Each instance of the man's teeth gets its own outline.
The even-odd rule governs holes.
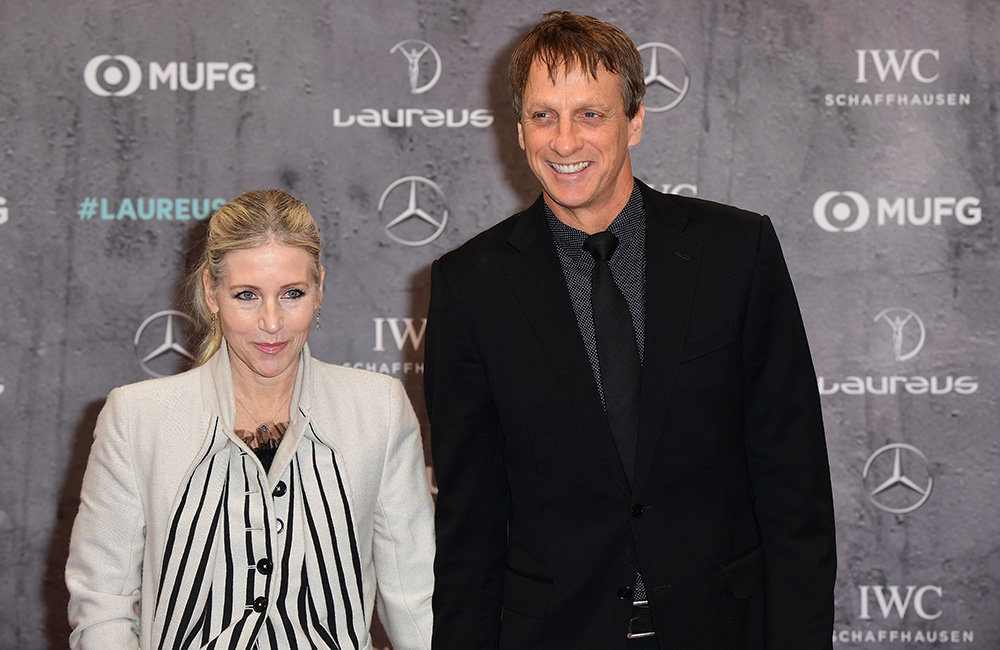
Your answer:
[[[567,165],[552,163],[552,167],[559,173],[573,173],[578,172],[589,166],[590,162],[581,162],[575,164]]]

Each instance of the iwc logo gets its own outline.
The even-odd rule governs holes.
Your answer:
[[[669,111],[681,103],[685,97],[690,87],[690,75],[686,61],[679,51],[671,45],[659,42],[650,42],[637,47],[644,60],[646,90],[645,103],[646,111],[656,113]]]
[[[152,377],[161,377],[177,373],[189,367],[195,360],[194,354],[190,351],[189,340],[189,330],[193,329],[194,319],[183,312],[172,310],[165,310],[153,314],[143,321],[136,332],[133,343],[137,360],[144,371]]]
[[[866,493],[873,504],[880,509],[890,513],[901,514],[912,512],[924,505],[930,495],[933,485],[931,465],[925,455],[917,448],[904,443],[893,443],[880,448],[869,457],[863,469],[862,476]]]
[[[856,107],[871,110],[919,107],[961,107],[971,105],[971,92],[967,92],[971,87],[966,80],[960,79],[950,82],[942,81],[942,72],[956,67],[953,60],[950,65],[944,65],[942,51],[930,48],[855,49],[856,63],[855,88],[844,88],[824,94],[823,102],[826,107],[838,107],[837,115],[844,110]]]
[[[433,88],[441,76],[442,68],[441,58],[435,48],[430,44],[422,40],[410,39],[395,44],[390,50],[391,54],[399,52],[406,58],[410,90],[411,94],[422,94]],[[422,65],[420,62],[433,59],[433,70],[428,72],[429,65]]]
[[[384,231],[394,241],[407,246],[420,246],[428,244],[440,236],[446,226],[449,212],[446,198],[441,188],[431,180],[418,176],[406,176],[392,183],[383,193],[378,203],[379,219]]]

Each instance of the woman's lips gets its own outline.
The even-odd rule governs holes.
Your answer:
[[[266,354],[276,354],[282,350],[287,344],[287,342],[279,342],[275,343],[253,343],[260,350]]]

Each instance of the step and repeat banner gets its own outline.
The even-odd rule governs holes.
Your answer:
[[[282,187],[307,203],[324,233],[326,280],[322,330],[310,337],[317,358],[399,377],[426,426],[421,385],[430,264],[435,258],[534,200],[539,190],[518,149],[504,78],[509,52],[541,12],[558,7],[533,2],[344,0],[339,2],[237,3],[38,0],[0,6],[0,255],[3,271],[0,341],[0,648],[61,648],[68,633],[62,566],[96,416],[110,388],[179,371],[190,360],[189,319],[178,290],[207,219],[225,201],[251,188]],[[635,175],[659,190],[735,204],[771,216],[782,241],[810,336],[825,413],[838,521],[839,570],[834,648],[1000,648],[1000,447],[998,443],[1000,130],[1000,6],[995,2],[819,0],[621,2],[569,2],[567,8],[616,22],[632,37],[644,56],[648,89],[644,139],[632,152]]]

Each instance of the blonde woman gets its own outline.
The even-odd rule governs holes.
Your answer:
[[[318,329],[325,271],[320,262],[320,233],[306,207],[283,190],[251,191],[229,202],[210,220],[203,261],[192,277],[196,309],[206,328],[196,369],[174,376],[113,389],[99,418],[71,540],[67,577],[72,649],[165,648],[372,648],[369,630],[375,603],[395,650],[430,648],[434,542],[432,504],[426,479],[418,423],[400,382],[385,376],[313,360],[306,341],[314,324]]]

